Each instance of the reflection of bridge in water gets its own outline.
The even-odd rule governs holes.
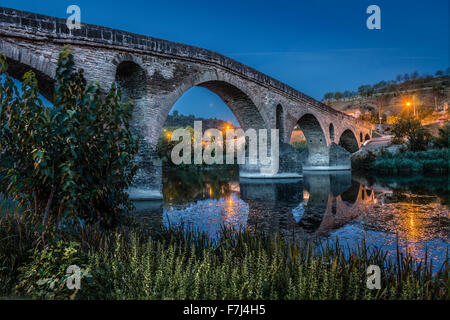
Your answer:
[[[240,184],[241,198],[249,204],[249,212],[247,226],[252,229],[262,229],[272,233],[279,231],[284,235],[301,234],[317,234],[338,228],[358,216],[367,209],[367,204],[375,204],[384,202],[385,197],[391,191],[381,188],[370,189],[363,184],[353,180],[350,172],[344,172],[322,173],[321,172],[305,174],[303,179],[293,180],[261,180],[241,179]]]
[[[304,175],[303,179],[247,179],[241,177],[239,182],[233,181],[226,182],[227,188],[218,188],[208,180],[199,188],[188,194],[197,194],[195,199],[185,199],[177,210],[186,211],[186,216],[195,222],[198,218],[205,219],[205,211],[215,210],[215,214],[222,215],[222,223],[226,223],[231,219],[252,230],[261,230],[272,234],[278,232],[286,236],[294,234],[319,235],[338,228],[365,213],[373,205],[382,204],[391,191],[379,186],[375,185],[368,188],[369,182],[353,177],[349,171],[337,171],[330,173],[312,172]],[[165,206],[163,201],[140,201],[135,203],[136,207],[135,215],[141,220],[152,225],[164,225],[164,218]],[[171,191],[171,184],[166,184],[167,192]],[[179,187],[179,181],[175,179],[172,183]],[[213,200],[211,210],[206,206]],[[244,210],[248,215],[242,216]]]

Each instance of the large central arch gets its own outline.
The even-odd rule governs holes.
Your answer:
[[[139,153],[136,159],[139,163],[139,168],[135,178],[133,187],[130,193],[132,198],[142,200],[161,198],[162,165],[157,152],[157,144],[168,115],[175,104],[186,92],[195,87],[203,87],[217,95],[225,103],[235,116],[241,127],[244,131],[251,128],[257,130],[267,128],[266,123],[246,88],[242,87],[237,80],[231,77],[221,78],[214,72],[198,73],[194,72],[186,78],[176,81],[172,79],[163,78],[160,74],[154,73],[150,76],[138,61],[128,59],[117,64],[115,80],[122,86],[123,99],[132,99],[135,104],[133,119],[133,128],[140,138],[140,144]]]

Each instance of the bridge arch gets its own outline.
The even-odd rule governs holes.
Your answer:
[[[308,150],[308,155],[307,164],[325,165],[325,166],[329,164],[327,141],[325,137],[324,131],[321,124],[317,118],[311,113],[305,113],[297,122],[305,137]]]
[[[346,149],[348,152],[352,153],[356,152],[359,148],[358,140],[357,139],[353,131],[349,129],[346,129],[341,135],[339,141],[339,145]]]
[[[42,55],[39,55],[23,47],[16,46],[0,40],[0,52],[4,53],[7,59],[8,67],[8,74],[13,78],[19,81],[22,81],[23,75],[30,70],[34,72],[38,83],[39,93],[52,103],[53,100],[56,68],[56,64],[52,62],[49,58]]]
[[[115,80],[122,90],[122,98],[125,99],[129,98],[133,100],[135,104],[139,107],[141,103],[144,103],[143,99],[146,95],[147,85],[147,76],[144,68],[140,65],[135,62],[131,60],[124,60],[117,65],[116,70],[115,76]]]
[[[157,94],[157,99],[152,99],[151,105],[146,107],[151,109],[156,115],[158,121],[152,122],[152,126],[145,130],[150,134],[148,140],[152,145],[156,145],[164,124],[168,115],[175,104],[185,93],[194,87],[202,87],[207,89],[220,97],[232,112],[244,131],[250,128],[257,130],[269,128],[266,124],[267,120],[260,111],[258,105],[254,102],[254,98],[245,86],[231,76],[226,77],[222,74],[215,72],[211,72],[195,73],[194,73],[180,82],[174,83],[171,91],[163,95]],[[155,88],[155,74],[150,80],[148,84],[149,88]]]

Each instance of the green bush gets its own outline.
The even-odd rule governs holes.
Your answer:
[[[67,280],[70,275],[66,272],[69,266],[75,265],[81,268],[80,276],[80,280],[86,287],[86,283],[91,275],[80,257],[80,244],[73,242],[58,241],[54,244],[48,245],[43,250],[31,250],[31,261],[27,264],[19,268],[18,282],[15,289],[16,294],[20,296],[26,296],[41,299],[65,299],[69,298],[74,299],[79,291],[67,289]]]
[[[392,128],[392,132],[394,136],[391,143],[398,144],[403,143],[406,139],[408,143],[408,149],[412,151],[419,151],[426,150],[430,144],[432,140],[432,136],[428,129],[422,126],[420,121],[409,117],[405,118],[399,117],[394,123]]]
[[[395,159],[396,164],[395,164],[397,169],[401,172],[418,172],[422,170],[422,165],[420,162],[413,160],[405,158]]]
[[[121,103],[121,90],[114,84],[104,99],[99,84],[87,84],[82,70],[74,71],[74,59],[70,49],[65,46],[59,56],[56,74],[55,93],[53,99],[54,107],[45,107],[39,98],[37,81],[33,72],[27,72],[23,78],[22,93],[17,89],[13,81],[6,72],[8,68],[5,55],[0,55],[0,74],[5,76],[5,81],[0,82],[0,192],[14,199],[29,215],[40,218],[44,227],[68,225],[71,220],[83,219],[87,223],[100,221],[102,226],[109,226],[116,223],[121,212],[131,209],[132,205],[125,190],[132,182],[133,176],[137,169],[132,160],[137,151],[137,139],[131,132],[129,122],[132,116],[133,102]]]
[[[435,138],[433,142],[436,148],[449,148],[450,134],[450,123],[447,123],[443,128],[439,128],[439,132],[437,137]]]
[[[448,154],[449,154],[449,149],[435,149],[431,150],[415,152],[409,151],[393,155],[389,153],[384,153],[371,164],[372,169],[379,172],[397,173],[436,172],[448,172],[450,165]]]
[[[449,161],[444,159],[442,159],[428,160],[428,159],[423,161],[423,171],[432,172],[447,172],[450,165]]]

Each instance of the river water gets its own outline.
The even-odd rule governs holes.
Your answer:
[[[415,176],[404,177],[355,175],[347,171],[330,173],[304,173],[303,179],[244,179],[239,177],[236,169],[228,170],[204,170],[200,171],[180,170],[163,172],[163,189],[164,201],[135,202],[136,210],[134,214],[152,224],[174,225],[182,223],[198,230],[206,232],[212,237],[218,237],[223,225],[235,229],[261,230],[273,234],[278,232],[286,238],[309,238],[321,241],[339,239],[340,243],[352,245],[364,238],[368,246],[376,246],[388,251],[388,255],[395,255],[397,243],[402,250],[407,251],[418,260],[424,260],[426,250],[435,264],[440,266],[445,260],[448,247],[450,226],[448,182],[448,176],[433,177]]]

